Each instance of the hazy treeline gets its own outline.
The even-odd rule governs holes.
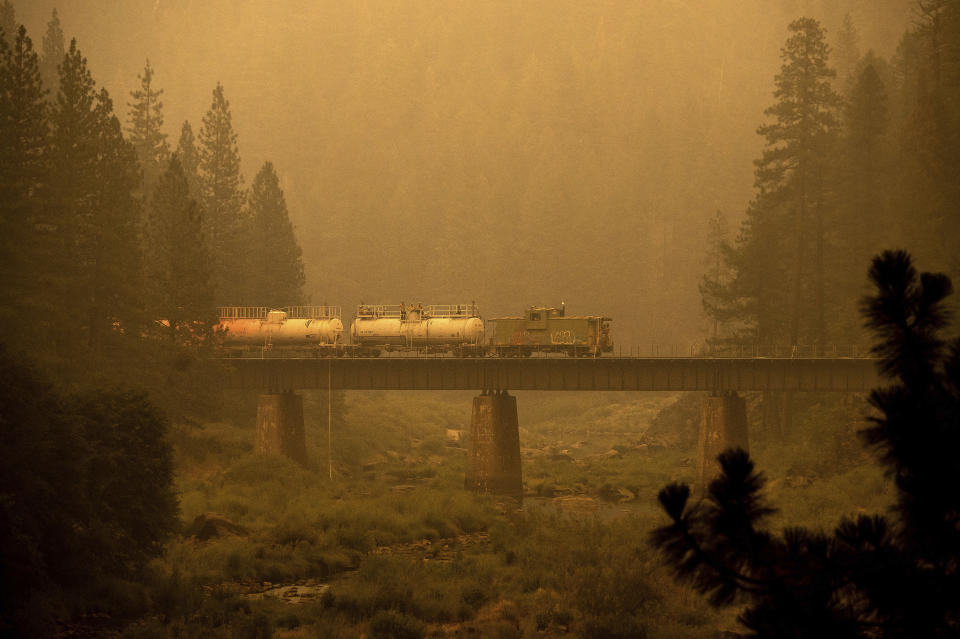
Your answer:
[[[871,256],[888,246],[907,247],[931,266],[956,276],[960,271],[957,249],[960,231],[960,8],[955,2],[924,0],[916,4],[916,19],[889,60],[859,48],[856,27],[847,20],[832,49],[820,23],[806,18],[793,22],[781,55],[783,65],[775,80],[774,101],[766,111],[767,121],[758,131],[766,145],[756,162],[755,194],[735,239],[719,214],[711,224],[712,260],[701,287],[706,312],[723,328],[718,338],[774,344],[863,344],[865,339],[856,306],[864,291],[864,272]]]
[[[623,343],[678,342],[700,338],[703,323],[697,291],[706,246],[707,220],[719,209],[738,220],[750,195],[751,161],[761,149],[755,130],[768,103],[787,24],[801,14],[819,18],[834,45],[846,12],[851,14],[863,48],[889,55],[912,18],[912,0],[690,2],[530,2],[524,3],[370,2],[244,2],[133,1],[121,4],[93,0],[61,7],[63,20],[79,38],[99,79],[114,91],[126,90],[148,56],[167,98],[171,140],[184,119],[192,120],[218,79],[229,97],[248,177],[263,157],[275,159],[301,242],[312,301],[341,304],[349,315],[358,302],[421,300],[426,303],[477,300],[484,315],[515,314],[529,304],[567,302],[570,312],[607,314],[614,318],[614,338]],[[36,1],[22,11],[38,27],[48,20],[53,1]]]
[[[224,89],[217,83],[210,106],[195,137],[190,122],[184,122],[176,146],[170,144],[164,131],[163,103],[148,60],[130,97],[128,116],[123,125],[108,91],[98,87],[74,38],[67,46],[56,10],[48,24],[40,53],[23,27],[17,27],[14,8],[7,1],[2,8],[0,59],[2,135],[6,154],[0,172],[3,201],[3,284],[0,293],[0,322],[10,346],[58,366],[87,368],[90,358],[115,358],[144,348],[142,337],[155,335],[176,344],[200,343],[215,320],[215,304],[234,303],[275,305],[301,302],[304,268],[273,163],[265,162],[247,191],[240,171],[238,146]]]

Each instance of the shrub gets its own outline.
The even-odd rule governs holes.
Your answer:
[[[38,593],[76,603],[80,607],[97,605],[91,584],[109,584],[138,575],[150,559],[157,556],[179,525],[172,475],[172,451],[166,440],[167,420],[142,394],[129,391],[94,391],[68,397],[59,393],[20,358],[11,358],[0,348],[0,513],[0,627],[34,623],[30,607],[41,604]],[[136,601],[124,601],[122,605],[136,607]]]
[[[384,610],[377,613],[370,622],[371,639],[421,639],[424,635],[425,627],[420,621],[408,615],[391,610]]]

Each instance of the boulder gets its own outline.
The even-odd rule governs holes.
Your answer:
[[[249,533],[245,528],[231,521],[225,517],[215,512],[207,512],[195,518],[193,522],[184,531],[185,536],[192,537],[202,541],[231,535],[236,536],[245,536]]]

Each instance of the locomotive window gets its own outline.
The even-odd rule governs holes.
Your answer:
[[[531,313],[531,318],[530,316],[531,321],[538,321],[541,319],[541,315],[538,311],[538,313]]]

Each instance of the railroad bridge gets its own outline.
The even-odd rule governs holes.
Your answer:
[[[466,486],[476,491],[521,496],[522,486],[516,397],[508,391],[710,391],[702,404],[696,482],[702,486],[715,470],[713,461],[721,450],[730,446],[748,447],[745,403],[739,391],[809,392],[866,392],[881,383],[874,358],[860,357],[768,358],[731,357],[463,358],[436,356],[404,356],[359,358],[230,358],[224,360],[224,385],[228,388],[260,391],[257,421],[257,449],[281,452],[304,463],[305,453],[302,400],[295,392],[302,389],[349,390],[478,390],[473,402]]]

